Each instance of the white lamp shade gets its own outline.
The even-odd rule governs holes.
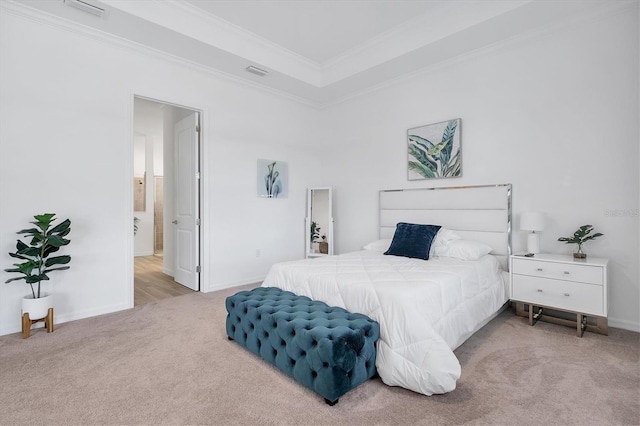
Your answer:
[[[520,230],[537,231],[544,231],[544,213],[540,212],[526,212],[522,214],[520,220]]]

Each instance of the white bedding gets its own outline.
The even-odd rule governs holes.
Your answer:
[[[272,267],[262,285],[266,287],[276,287],[355,312],[362,313],[379,322],[381,330],[376,365],[380,377],[386,385],[399,386],[424,394],[444,393],[454,390],[461,373],[461,367],[453,351],[499,310],[508,299],[499,263],[491,254],[476,261],[466,261],[447,258],[435,258],[427,261],[387,255],[374,251],[362,251],[335,256],[279,263]]]

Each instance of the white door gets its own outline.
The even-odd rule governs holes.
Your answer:
[[[175,145],[175,177],[176,216],[173,222],[176,230],[175,237],[175,273],[174,280],[178,283],[195,290],[199,290],[199,192],[198,129],[198,113],[193,113],[176,124],[174,129]]]

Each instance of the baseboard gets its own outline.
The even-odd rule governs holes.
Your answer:
[[[55,305],[54,308],[54,332],[58,324],[62,324],[66,322],[78,320],[116,312],[132,308],[130,306],[123,304],[117,304],[119,305],[114,305],[102,307],[81,312],[74,312],[58,315],[55,311]],[[21,332],[22,326],[20,317],[18,317],[16,321],[6,326],[0,327],[0,336],[14,333]]]
[[[153,250],[150,251],[143,251],[134,253],[134,257],[149,256],[155,255],[154,254]]]
[[[640,332],[640,323],[636,323],[631,321],[618,319],[610,317],[608,319],[609,327],[611,327],[623,329],[636,332]]]
[[[260,277],[251,278],[240,281],[229,282],[223,283],[218,283],[211,287],[205,289],[201,289],[201,291],[206,293],[236,287],[252,284],[256,284],[257,287],[264,281],[265,277],[262,276]]]

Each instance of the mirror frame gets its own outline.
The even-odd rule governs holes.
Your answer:
[[[307,212],[305,220],[305,257],[308,258],[319,257],[331,255],[334,253],[334,242],[333,227],[334,221],[332,209],[333,199],[333,191],[331,187],[312,187],[307,189]],[[326,229],[326,232],[319,233],[326,235],[328,244],[327,254],[321,253],[314,251],[311,240],[311,225],[313,217],[313,210],[314,192],[317,191],[328,191],[327,209],[328,211],[326,216],[328,224],[326,225],[322,223],[321,229]]]

